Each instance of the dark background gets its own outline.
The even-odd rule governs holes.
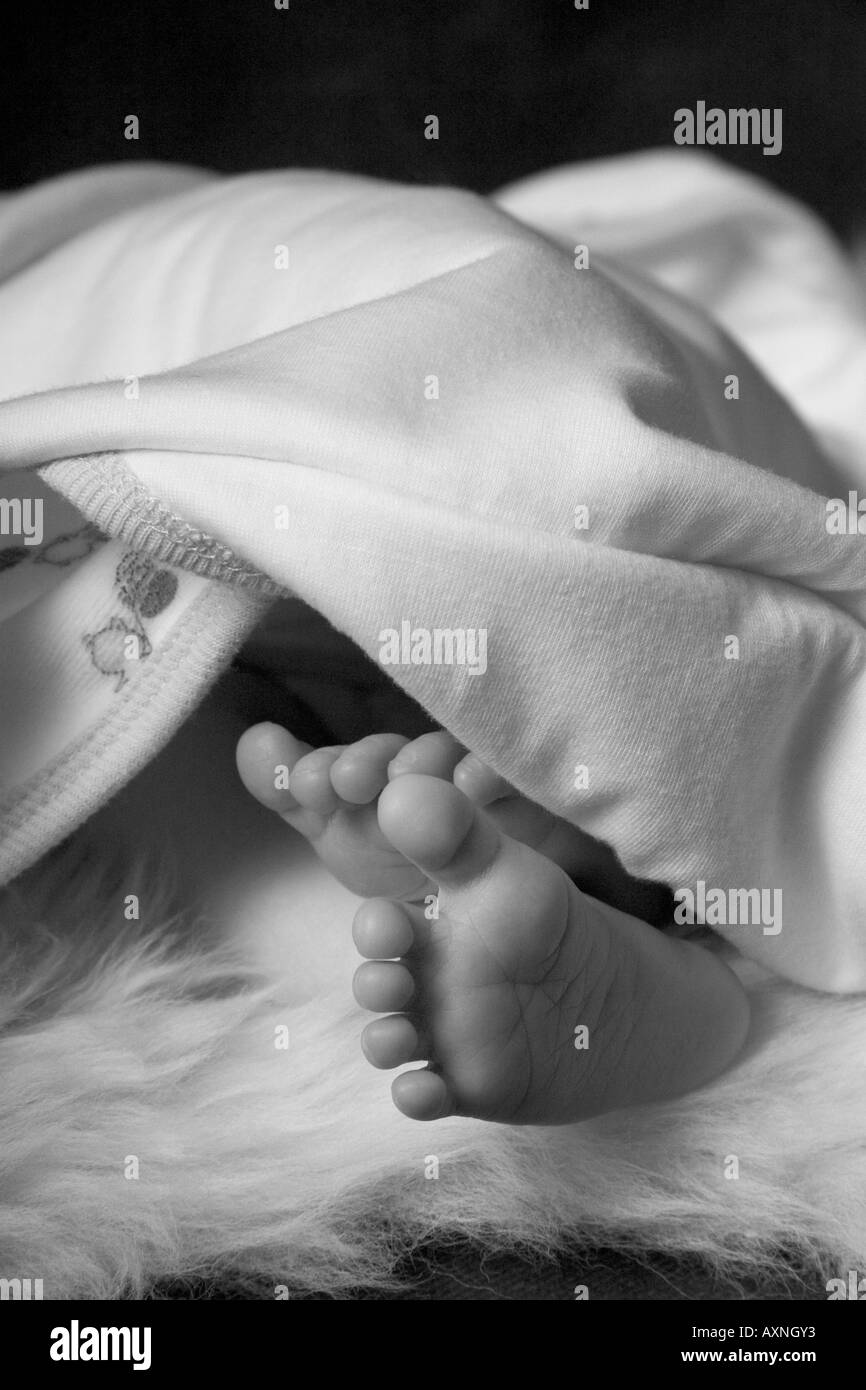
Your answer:
[[[8,188],[95,162],[164,158],[235,171],[287,165],[328,166],[410,181],[458,183],[482,191],[554,163],[672,143],[673,112],[702,98],[710,105],[783,108],[783,149],[778,157],[764,157],[759,147],[719,147],[717,153],[810,202],[843,237],[866,216],[866,2],[855,0],[593,0],[584,12],[570,0],[291,0],[289,11],[275,10],[273,0],[134,0],[130,3],[70,0],[19,8],[18,28],[4,33],[0,95],[0,183]],[[440,118],[439,142],[424,140],[424,116],[433,112]],[[123,120],[130,113],[140,117],[140,141],[124,140]]]

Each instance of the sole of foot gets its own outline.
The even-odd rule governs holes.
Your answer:
[[[437,777],[406,772],[388,783],[378,798],[376,813],[383,840],[439,888],[436,918],[415,905],[379,896],[359,907],[352,932],[364,961],[355,978],[355,997],[363,1008],[384,1015],[366,1027],[361,1044],[372,1065],[388,1069],[423,1060],[427,1066],[398,1075],[392,1087],[393,1102],[411,1119],[433,1120],[453,1113],[521,1125],[573,1123],[622,1106],[674,1097],[710,1081],[734,1060],[748,1034],[749,1005],[738,979],[719,958],[693,943],[668,938],[645,923],[583,894],[554,862],[507,835],[454,785]]]

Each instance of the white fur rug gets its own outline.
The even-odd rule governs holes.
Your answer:
[[[393,1287],[395,1262],[419,1240],[460,1233],[494,1250],[552,1252],[576,1239],[626,1250],[700,1255],[716,1274],[754,1278],[775,1275],[781,1248],[825,1278],[866,1266],[866,1111],[862,1067],[866,1049],[866,1002],[821,996],[769,979],[757,965],[740,966],[754,1001],[755,1027],[750,1049],[733,1071],[698,1095],[557,1130],[507,1128],[458,1119],[417,1126],[392,1109],[384,1078],[363,1063],[357,1044],[359,1017],[343,984],[300,1007],[288,1006],[289,981],[255,979],[232,958],[169,928],[143,937],[137,923],[123,923],[116,882],[100,884],[63,854],[41,874],[40,891],[54,909],[50,928],[10,890],[2,897],[0,1013],[0,1274],[44,1279],[45,1298],[140,1296],[158,1278],[257,1274],[293,1289],[313,1288],[338,1294],[358,1285]],[[290,1047],[276,1047],[277,1030],[288,1026]],[[92,902],[109,905],[95,921]]]

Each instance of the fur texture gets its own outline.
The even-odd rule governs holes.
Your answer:
[[[361,1015],[341,991],[289,1009],[280,980],[259,980],[180,920],[145,935],[124,917],[117,883],[60,853],[38,873],[38,891],[3,893],[0,929],[0,1275],[43,1278],[46,1298],[141,1296],[156,1279],[246,1274],[292,1287],[341,1293],[360,1285],[392,1287],[398,1257],[431,1236],[467,1236],[496,1251],[554,1252],[576,1237],[591,1244],[702,1257],[719,1276],[753,1279],[773,1268],[781,1247],[823,1277],[866,1265],[866,1112],[861,1067],[866,1048],[866,1001],[822,996],[770,979],[757,966],[737,965],[753,997],[755,1021],[750,1048],[734,1071],[696,1095],[556,1130],[506,1128],[456,1118],[420,1127],[392,1108],[386,1079],[363,1063],[358,1046]],[[291,1030],[288,1051],[274,1047],[279,1024]],[[139,1159],[138,1179],[124,1176],[131,1155]],[[739,1178],[724,1176],[731,1155],[739,1161]],[[155,866],[140,869],[152,883]]]

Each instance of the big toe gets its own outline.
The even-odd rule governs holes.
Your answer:
[[[384,789],[378,804],[379,826],[392,845],[433,879],[447,886],[457,886],[481,875],[496,857],[502,840],[495,826],[451,783],[429,776],[407,774],[394,780]]]
[[[297,802],[288,789],[287,777],[300,759],[310,751],[309,746],[295,738],[289,731],[272,722],[265,722],[248,728],[241,736],[236,747],[236,764],[242,782],[253,797],[269,809],[284,813],[295,809]]]

